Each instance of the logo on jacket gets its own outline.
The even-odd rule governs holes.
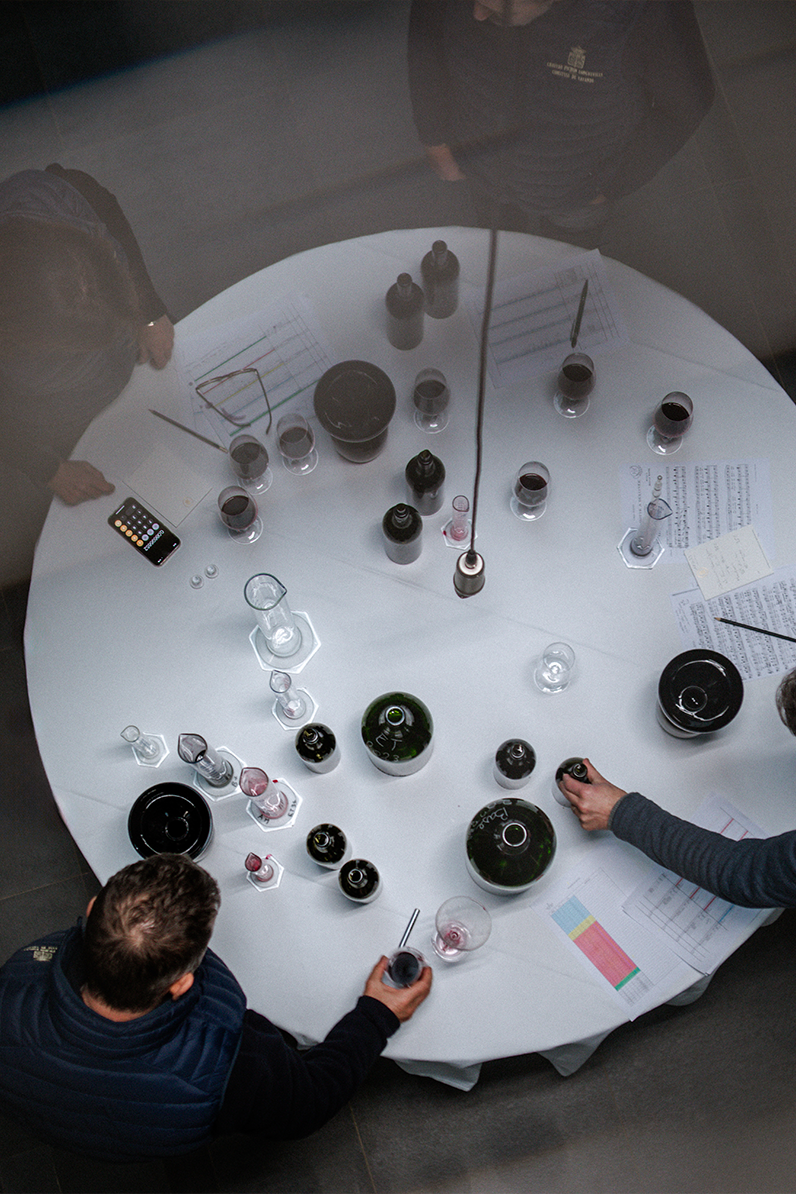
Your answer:
[[[32,953],[33,960],[40,962],[50,962],[57,952],[57,946],[53,945],[33,945],[26,947],[26,950]]]
[[[568,66],[576,70],[582,70],[585,65],[585,60],[586,56],[583,48],[579,46],[573,46],[570,51],[567,61]]]

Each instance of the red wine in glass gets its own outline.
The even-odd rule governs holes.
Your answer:
[[[666,395],[654,412],[652,425],[647,433],[647,443],[657,454],[669,454],[678,450],[683,437],[693,421],[693,404],[689,396],[680,392],[673,392]]]

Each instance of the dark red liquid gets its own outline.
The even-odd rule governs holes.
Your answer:
[[[313,447],[312,437],[302,427],[295,427],[284,430],[279,438],[280,449],[284,455],[292,459],[299,459],[309,454]]]
[[[547,483],[544,478],[537,474],[523,474],[520,478],[520,484],[523,489],[532,491],[545,490]]]
[[[406,987],[412,984],[420,974],[421,964],[413,953],[406,951],[401,951],[394,956],[389,967],[389,977],[397,986]]]
[[[235,473],[242,479],[258,477],[264,472],[267,465],[267,454],[260,444],[244,443],[238,445],[231,450],[231,456]]]
[[[691,416],[686,407],[675,401],[662,402],[661,408],[656,412],[654,419],[655,426],[660,434],[667,437],[675,437],[684,433],[690,424]]]
[[[593,388],[594,384],[594,373],[586,365],[579,363],[571,363],[563,367],[559,376],[558,387],[562,395],[571,400],[575,400],[588,396]]]
[[[223,520],[230,529],[244,529],[251,524],[256,516],[256,506],[249,498],[239,495],[234,495],[226,500],[221,509]]]

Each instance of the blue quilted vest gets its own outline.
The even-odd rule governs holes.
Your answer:
[[[124,1161],[183,1153],[209,1141],[222,1102],[227,1080],[239,1048],[246,998],[230,971],[209,950],[187,993],[126,1024],[109,1021],[87,1007],[66,976],[80,946],[81,929],[75,928],[48,936],[17,952],[0,970],[0,1097],[35,1133],[51,1143],[103,1160]]]

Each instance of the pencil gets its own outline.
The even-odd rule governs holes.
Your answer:
[[[570,341],[571,339],[571,348],[575,348],[580,330],[588,289],[588,278],[584,282],[575,319],[572,327]]]
[[[228,455],[228,449],[168,416],[149,407],[151,413],[157,417],[184,431],[205,443]]]
[[[796,638],[766,629],[756,627],[728,619],[715,616],[714,620],[740,628],[752,631],[791,642],[796,642]]]

